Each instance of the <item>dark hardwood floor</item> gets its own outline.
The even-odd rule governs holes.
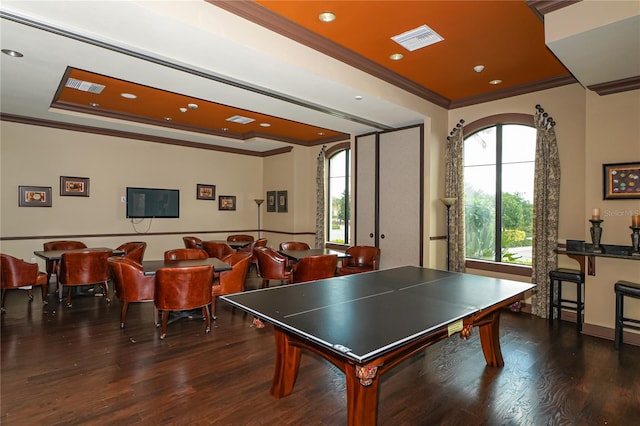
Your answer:
[[[120,303],[116,299],[108,306],[102,297],[76,297],[72,309],[68,309],[51,295],[49,305],[43,308],[38,290],[32,303],[27,303],[26,291],[14,291],[7,295],[6,313],[1,316],[1,424],[6,425],[144,424],[151,425],[338,425],[346,424],[345,380],[341,372],[320,357],[304,352],[297,382],[292,395],[276,401],[269,393],[274,364],[274,340],[271,325],[259,330],[252,325],[253,318],[218,301],[217,319],[210,334],[205,334],[203,321],[184,319],[170,325],[164,342],[152,322],[153,311],[151,303],[131,304],[126,329],[119,330]],[[611,341],[576,334],[574,323],[562,322],[550,327],[546,321],[528,314],[505,311],[502,316],[501,337],[505,368],[486,367],[476,329],[467,342],[456,336],[438,343],[382,376],[380,386],[379,425],[640,425],[640,347],[626,345],[617,353]],[[253,273],[247,287],[256,288],[258,281]]]

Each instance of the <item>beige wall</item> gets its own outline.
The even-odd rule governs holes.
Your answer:
[[[467,124],[488,116],[505,113],[520,113],[535,114],[535,104],[539,104],[557,121],[556,130],[561,166],[561,186],[559,242],[563,243],[568,239],[583,239],[590,242],[589,221],[593,207],[600,207],[604,221],[602,243],[611,244],[630,245],[630,215],[640,213],[640,200],[603,200],[602,183],[602,164],[640,160],[640,91],[636,90],[602,97],[576,84],[454,110],[449,113],[449,128],[453,127],[462,118]],[[608,336],[610,330],[602,330],[613,328],[615,308],[613,285],[618,279],[640,282],[640,261],[596,258],[596,276],[587,276],[585,323],[594,327],[585,327],[586,332]],[[640,301],[630,300],[626,308],[633,315],[640,316]],[[565,256],[559,256],[559,266],[577,268],[577,263]],[[567,295],[575,298],[575,291],[567,290]],[[472,273],[487,274],[481,271],[468,270]],[[505,276],[519,281],[523,278]],[[438,242],[444,251],[444,242]]]

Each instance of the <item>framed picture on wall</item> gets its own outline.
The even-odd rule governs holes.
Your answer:
[[[52,187],[30,186],[18,186],[19,198],[19,207],[52,207]]]
[[[268,191],[267,194],[266,198],[267,202],[267,212],[275,212],[277,211],[276,200],[277,192],[275,191]]]
[[[89,186],[90,180],[89,178],[77,177],[60,176],[60,196],[76,196],[89,197]]]
[[[603,199],[640,199],[640,161],[638,162],[603,164]]]
[[[288,210],[288,192],[286,191],[277,191],[277,211],[280,212],[287,212]]]
[[[236,210],[236,196],[228,196],[220,195],[219,198],[219,210]]]
[[[215,185],[199,184],[197,184],[197,199],[204,200],[215,200]]]

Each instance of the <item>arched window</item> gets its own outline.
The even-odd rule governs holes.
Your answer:
[[[470,260],[480,260],[511,264],[532,265],[532,241],[534,174],[536,139],[536,131],[533,126],[515,123],[500,122],[469,133],[464,140],[465,226],[465,240],[466,258]]]
[[[343,244],[348,245],[350,232],[350,178],[351,174],[350,165],[350,143],[336,145],[327,151],[328,179],[328,188],[327,192],[328,196],[326,205],[327,213],[327,235],[329,243]]]

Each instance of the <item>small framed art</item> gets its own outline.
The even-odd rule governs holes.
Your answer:
[[[215,189],[216,189],[215,185],[199,184],[197,184],[197,199],[204,200],[215,200]]]
[[[52,207],[52,187],[30,186],[18,186],[19,198],[19,207]]]
[[[236,196],[230,196],[220,195],[219,198],[219,210],[236,210]]]
[[[603,199],[640,199],[640,162],[603,164]]]
[[[60,196],[76,196],[89,197],[89,188],[90,180],[89,178],[77,177],[60,176]]]
[[[288,192],[286,191],[277,191],[277,211],[280,212],[287,212],[288,210]]]
[[[275,212],[277,211],[276,206],[276,196],[277,192],[275,191],[269,191],[268,190],[266,199],[267,201],[267,212]]]

